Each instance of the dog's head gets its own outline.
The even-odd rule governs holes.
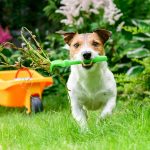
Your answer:
[[[70,53],[70,58],[74,60],[88,60],[93,58],[97,56],[98,55],[105,55],[104,47],[104,43],[108,40],[111,35],[111,32],[103,29],[100,29],[93,32],[94,33],[89,33],[81,34],[70,32],[72,33],[63,32],[61,33],[64,37],[65,42],[69,45]],[[82,66],[87,69],[88,69],[92,67],[92,64],[88,64],[90,65]]]

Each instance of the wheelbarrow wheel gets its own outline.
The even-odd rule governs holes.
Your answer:
[[[43,110],[43,105],[41,101],[40,97],[36,96],[31,96],[31,108],[32,112],[37,113],[38,112],[42,112]]]

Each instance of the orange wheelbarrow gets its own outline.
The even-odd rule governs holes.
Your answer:
[[[11,71],[0,71],[0,105],[4,106],[13,107],[26,107],[27,109],[27,113],[28,113],[32,112],[30,111],[39,112],[43,110],[43,106],[41,101],[42,95],[44,88],[53,84],[53,81],[51,77],[44,77],[35,71],[34,70],[30,70],[26,68],[20,68],[22,69]]]

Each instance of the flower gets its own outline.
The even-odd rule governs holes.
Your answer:
[[[0,26],[0,43],[3,43],[8,41],[12,39],[12,37],[7,27],[4,29]]]
[[[79,23],[83,23],[84,22],[81,16],[80,17],[80,12],[83,11],[89,14],[91,13],[98,14],[99,14],[99,10],[102,9],[104,10],[104,14],[103,18],[107,20],[110,25],[112,25],[123,15],[120,10],[116,6],[113,2],[112,0],[61,0],[61,5],[59,9],[55,11],[57,12],[55,13],[60,13],[64,15],[66,18],[60,21],[63,23],[67,25],[71,25],[76,24],[74,25],[79,25]]]
[[[123,26],[124,26],[125,22],[124,21],[122,22],[117,26],[117,30],[115,31],[120,32],[121,31]]]

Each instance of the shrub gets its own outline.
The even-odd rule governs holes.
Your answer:
[[[118,86],[118,97],[120,97],[120,99],[127,100],[132,100],[130,99],[137,100],[142,100],[149,101],[150,95],[150,66],[149,68],[150,61],[150,57],[146,57],[148,58],[144,58],[143,61],[141,61],[137,60],[137,62],[144,66],[144,71],[140,74],[136,76],[128,76],[123,74],[119,75],[116,75],[117,82]]]

